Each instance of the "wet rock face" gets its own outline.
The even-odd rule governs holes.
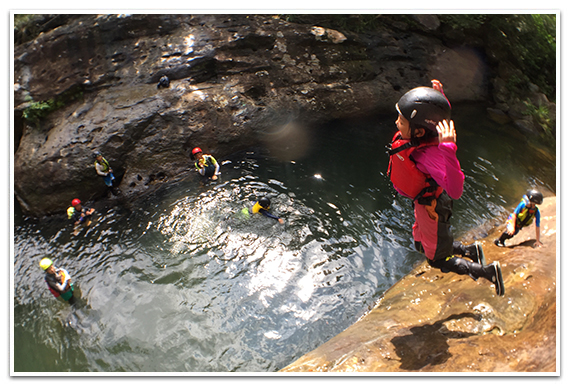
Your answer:
[[[411,273],[388,290],[369,314],[340,334],[281,370],[285,372],[464,372],[556,372],[556,284],[556,197],[548,197],[541,206],[541,240],[545,246],[536,249],[532,248],[535,237],[534,225],[524,228],[501,249],[492,243],[504,230],[504,226],[497,229],[482,242],[487,262],[500,261],[505,287],[505,296],[496,296],[492,283],[483,279],[474,282],[470,277],[449,273],[444,274],[424,263],[415,268]]]
[[[197,145],[219,158],[245,148],[265,144],[264,138],[284,125],[301,123],[301,131],[308,132],[311,125],[332,119],[368,115],[381,112],[394,113],[394,104],[404,91],[420,85],[429,85],[432,78],[439,78],[445,84],[447,96],[453,101],[482,100],[486,97],[483,63],[474,59],[469,52],[449,50],[433,37],[385,28],[372,35],[358,36],[313,25],[289,23],[276,17],[237,15],[78,15],[63,20],[31,41],[15,47],[15,79],[14,92],[17,148],[14,160],[15,194],[26,214],[35,216],[63,212],[73,198],[96,199],[106,194],[106,188],[94,170],[92,153],[98,149],[111,164],[127,202],[147,193],[159,184],[189,171],[189,150]],[[37,123],[27,122],[20,117],[37,102],[51,101],[63,105]],[[159,86],[160,79],[167,76],[168,87]],[[437,20],[425,20],[435,27]],[[470,65],[456,66],[457,60]]]

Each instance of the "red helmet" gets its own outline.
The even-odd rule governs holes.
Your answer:
[[[194,148],[192,151],[192,155],[194,156],[198,153],[202,153],[202,149],[198,147]]]
[[[76,206],[81,204],[81,201],[80,200],[76,198],[77,199],[73,199],[72,202],[72,206]]]

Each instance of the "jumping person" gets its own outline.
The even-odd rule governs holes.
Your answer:
[[[509,216],[507,220],[505,232],[500,237],[494,241],[495,245],[503,247],[505,246],[504,242],[509,239],[515,236],[522,228],[531,225],[534,218],[535,222],[536,240],[533,246],[538,247],[543,245],[540,240],[540,212],[538,207],[543,201],[543,195],[537,190],[533,189],[528,191],[522,198],[521,202]]]
[[[268,197],[263,197],[258,201],[251,207],[242,209],[242,213],[245,218],[249,219],[252,214],[259,213],[269,218],[277,220],[280,224],[284,224],[284,220],[277,216],[273,214],[269,211],[271,203]]]
[[[497,295],[504,296],[504,287],[500,265],[497,261],[487,266],[480,244],[465,246],[453,240],[450,221],[454,200],[459,199],[463,191],[464,176],[456,156],[456,134],[451,115],[451,106],[439,81],[433,79],[431,87],[417,87],[404,94],[396,105],[398,116],[396,123],[398,130],[391,143],[389,153],[390,157],[388,173],[397,192],[413,200],[415,220],[412,231],[416,249],[425,254],[429,264],[443,272],[454,272],[461,275],[469,274],[475,281],[481,276],[494,284]],[[458,256],[468,257],[471,262]]]
[[[39,265],[45,272],[44,278],[50,291],[56,298],[60,297],[71,305],[75,304],[75,299],[73,295],[74,285],[71,280],[71,277],[65,269],[55,267],[51,259],[45,257],[40,261]]]
[[[219,165],[216,160],[212,155],[207,154],[203,154],[202,149],[197,147],[192,150],[192,156],[195,161],[195,168],[199,173],[202,177],[202,184],[206,183],[210,180],[217,180],[220,174],[219,169],[220,169]]]

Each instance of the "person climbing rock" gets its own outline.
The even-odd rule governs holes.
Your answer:
[[[95,161],[94,164],[97,174],[103,178],[105,184],[114,195],[117,195],[121,192],[114,185],[115,178],[113,172],[112,168],[110,167],[109,163],[102,155],[99,151],[95,151],[94,154]]]
[[[416,249],[425,255],[429,264],[445,273],[452,272],[462,275],[468,275],[475,280],[482,277],[494,284],[497,295],[504,296],[504,287],[500,265],[497,261],[487,266],[481,245],[477,244],[465,246],[458,242],[454,242],[450,222],[453,206],[453,200],[459,199],[463,193],[464,176],[456,155],[456,135],[454,123],[451,119],[451,106],[443,91],[443,87],[439,81],[432,79],[432,87],[417,87],[404,94],[397,103],[398,118],[395,123],[398,129],[389,147],[389,161],[388,174],[394,187],[398,193],[413,200],[415,221],[412,231]],[[467,257],[470,261],[461,257]]]
[[[532,247],[537,247],[544,246],[540,240],[540,212],[537,205],[541,205],[543,201],[543,195],[537,189],[531,189],[526,192],[521,201],[512,213],[508,217],[506,225],[506,229],[499,238],[494,241],[495,245],[502,247],[505,247],[505,241],[515,236],[522,228],[530,225],[535,220],[536,241]]]
[[[201,148],[197,147],[192,150],[192,157],[195,161],[194,165],[196,169],[202,177],[202,184],[206,184],[210,180],[217,180],[220,173],[219,171],[220,167],[216,160],[213,156],[208,154],[204,154]]]
[[[91,217],[95,210],[91,208],[83,206],[79,199],[76,198],[72,200],[71,206],[67,209],[67,213],[68,219],[72,221],[75,227],[74,230],[74,235],[78,235],[78,230],[77,226],[82,225],[88,226],[92,223]]]
[[[41,268],[46,272],[44,278],[50,291],[56,298],[60,298],[66,301],[71,305],[75,304],[75,299],[73,294],[74,288],[74,284],[71,280],[71,277],[65,269],[55,267],[52,260],[46,257],[43,257],[39,264]]]
[[[243,208],[242,211],[243,216],[249,220],[250,216],[256,213],[260,213],[265,216],[272,219],[277,220],[280,224],[284,224],[284,220],[281,218],[273,214],[269,211],[271,203],[269,198],[263,196],[259,201],[255,202],[253,206],[247,208]]]

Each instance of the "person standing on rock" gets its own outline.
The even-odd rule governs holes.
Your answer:
[[[540,240],[540,212],[537,205],[541,205],[543,201],[543,195],[537,190],[531,189],[523,196],[521,202],[509,216],[507,220],[505,232],[500,237],[494,241],[495,245],[503,247],[505,241],[515,236],[523,227],[528,226],[535,220],[536,240],[533,246],[535,247],[539,247],[543,245]]]
[[[429,264],[445,273],[452,272],[462,275],[467,274],[475,280],[482,277],[490,281],[494,284],[497,295],[504,296],[504,287],[500,263],[486,264],[482,248],[478,243],[467,247],[453,240],[450,221],[454,200],[459,199],[463,193],[464,176],[456,156],[456,135],[454,123],[451,119],[451,106],[439,81],[432,79],[432,87],[417,87],[404,94],[397,103],[398,118],[395,123],[398,129],[390,145],[388,173],[395,189],[402,195],[413,200],[415,220],[412,231],[416,249],[425,254]],[[458,256],[468,257],[470,261]]]
[[[195,168],[199,173],[202,177],[202,184],[206,184],[210,179],[214,181],[218,179],[218,175],[220,175],[219,169],[220,169],[219,165],[216,160],[213,156],[208,154],[204,154],[201,148],[197,147],[192,150],[192,156],[195,161]]]
[[[40,267],[46,272],[44,278],[50,291],[56,298],[60,298],[66,301],[71,305],[75,304],[75,299],[73,295],[74,285],[71,280],[71,277],[65,269],[55,267],[52,260],[46,257],[45,257],[39,263]]]
[[[116,195],[120,194],[118,190],[114,185],[115,178],[113,174],[113,171],[109,163],[102,155],[99,151],[95,151],[94,154],[95,161],[94,164],[97,174],[103,178],[105,184],[110,190],[112,194]]]

